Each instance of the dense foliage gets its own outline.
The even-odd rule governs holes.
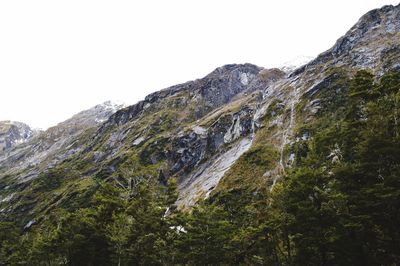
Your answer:
[[[351,79],[347,88],[338,96],[341,100],[331,101],[326,108],[330,112],[321,112],[312,123],[298,129],[298,134],[308,132],[310,139],[300,140],[288,147],[296,156],[293,165],[272,189],[266,187],[255,190],[248,187],[237,187],[220,191],[205,202],[201,202],[189,213],[178,212],[173,204],[177,200],[176,183],[172,178],[167,186],[158,185],[156,181],[139,182],[128,190],[119,189],[102,181],[98,190],[85,208],[70,210],[60,208],[51,212],[47,218],[24,232],[11,222],[0,223],[0,265],[395,265],[400,262],[400,159],[400,73],[388,73],[378,81],[368,72],[360,71]],[[260,148],[251,151],[245,158],[264,161],[265,149]],[[235,180],[245,173],[236,170]],[[245,167],[234,166],[238,169],[251,170]]]

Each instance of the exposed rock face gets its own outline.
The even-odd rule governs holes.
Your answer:
[[[19,144],[23,143],[27,141],[34,136],[37,132],[33,130],[27,125],[23,123],[19,122],[11,121],[0,121],[0,154],[6,151],[11,149],[15,146]]]
[[[200,198],[206,198],[218,184],[220,180],[224,175],[236,161],[241,156],[247,151],[249,150],[252,144],[252,137],[247,137],[236,143],[229,149],[221,153],[216,155],[209,160],[197,167],[180,185],[180,196],[176,204],[181,208],[187,208],[194,205]]]
[[[209,112],[229,102],[240,93],[260,88],[254,84],[264,83],[282,78],[284,74],[278,72],[271,77],[265,78],[258,76],[262,68],[249,64],[243,65],[228,65],[218,68],[202,79],[187,82],[183,84],[173,86],[163,90],[148,95],[145,100],[122,110],[116,113],[103,125],[102,130],[104,130],[108,127],[116,125],[122,125],[136,118],[146,110],[154,111],[164,106],[165,99],[172,97],[179,94],[185,94],[185,100],[195,104],[195,115],[197,120]]]
[[[172,166],[170,171],[172,176],[178,173],[182,178],[182,180],[187,178],[187,174],[191,172],[195,168],[206,159],[210,159],[214,155],[219,153],[223,147],[245,136],[250,136],[254,130],[253,123],[254,109],[248,106],[246,106],[237,112],[219,118],[208,128],[203,128],[199,126],[195,126],[186,134],[181,133],[176,137],[172,139],[172,146],[169,158],[169,161]]]

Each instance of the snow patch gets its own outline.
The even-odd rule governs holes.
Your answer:
[[[283,63],[279,68],[283,71],[288,73],[291,72],[315,59],[315,57],[307,56],[298,56],[296,57]]]
[[[249,79],[247,74],[245,73],[241,73],[240,77],[240,81],[242,84],[243,85],[247,86],[249,83]]]

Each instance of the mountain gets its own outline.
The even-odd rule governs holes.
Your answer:
[[[51,168],[59,162],[71,156],[81,149],[83,134],[93,130],[118,110],[124,107],[122,104],[115,104],[110,102],[106,102],[89,109],[81,112],[75,115],[71,118],[59,124],[44,131],[35,133],[27,126],[21,123],[14,123],[11,125],[18,125],[20,129],[18,133],[24,137],[19,139],[17,135],[11,129],[5,139],[14,140],[14,145],[0,153],[0,171],[4,176],[11,175],[19,182],[24,182],[36,177],[42,171]]]
[[[240,65],[228,65],[218,68],[204,78],[171,87],[149,95],[143,101],[112,114],[116,110],[120,108],[107,103],[82,112],[37,136],[32,140],[11,151],[0,159],[3,176],[23,182],[33,179],[50,168],[64,167],[65,160],[85,162],[83,169],[74,169],[80,175],[115,179],[121,182],[123,174],[132,163],[139,170],[135,175],[162,175],[167,179],[173,176],[178,177],[181,194],[178,204],[183,208],[193,205],[200,198],[208,195],[217,185],[219,181],[240,156],[251,148],[265,126],[265,118],[272,109],[275,116],[269,127],[275,127],[274,132],[268,132],[265,140],[273,144],[273,150],[280,154],[279,158],[272,169],[264,169],[276,181],[288,160],[282,151],[293,137],[293,129],[299,123],[306,123],[297,119],[297,106],[301,103],[306,107],[301,111],[308,120],[321,108],[321,101],[317,99],[310,101],[306,96],[313,95],[328,85],[336,75],[331,73],[334,68],[369,69],[379,75],[389,70],[398,68],[399,56],[398,50],[399,44],[398,34],[400,28],[399,7],[386,6],[381,9],[371,11],[362,17],[333,47],[305,65],[297,69],[288,76],[280,69],[264,69],[250,64]]]
[[[34,136],[36,132],[27,125],[23,123],[19,122],[11,121],[0,121],[0,153],[11,149],[15,146],[19,144],[23,143],[27,141]]]
[[[400,5],[384,7],[368,12],[328,50],[302,66],[292,69],[266,69],[250,64],[235,64],[219,67],[203,78],[170,87],[149,95],[142,101],[128,107],[101,105],[80,113],[70,119],[32,137],[23,143],[8,149],[0,158],[0,219],[15,222],[26,231],[54,230],[55,239],[64,222],[51,217],[52,211],[69,212],[64,220],[86,217],[75,230],[83,234],[79,226],[90,226],[92,219],[107,224],[105,232],[94,230],[87,241],[93,244],[89,238],[96,232],[118,247],[127,245],[141,255],[143,243],[147,243],[148,255],[138,256],[139,264],[164,264],[151,256],[162,256],[174,241],[183,260],[171,264],[193,265],[225,263],[247,265],[369,265],[394,265],[399,260],[396,211],[398,206],[398,137],[397,101],[400,54]],[[124,238],[125,230],[132,230],[133,241]],[[166,211],[161,207],[164,197],[169,198]],[[179,215],[189,215],[185,228]],[[171,186],[176,179],[176,197]],[[86,250],[88,245],[82,245],[78,250]],[[58,228],[50,226],[58,221]],[[113,251],[121,257],[122,251]],[[238,250],[233,256],[230,250]]]

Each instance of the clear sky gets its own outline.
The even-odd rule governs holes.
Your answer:
[[[142,1],[62,0],[23,0],[15,1],[0,1],[0,120],[15,120],[25,122],[34,127],[46,128],[64,120],[76,113],[107,100],[117,100],[132,104],[142,99],[149,93],[175,84],[202,77],[217,67],[229,63],[251,63],[266,67],[280,66],[298,56],[315,56],[327,49],[357,21],[359,17],[371,9],[378,8],[386,4],[397,4],[399,1],[383,0],[241,0],[146,0]]]

